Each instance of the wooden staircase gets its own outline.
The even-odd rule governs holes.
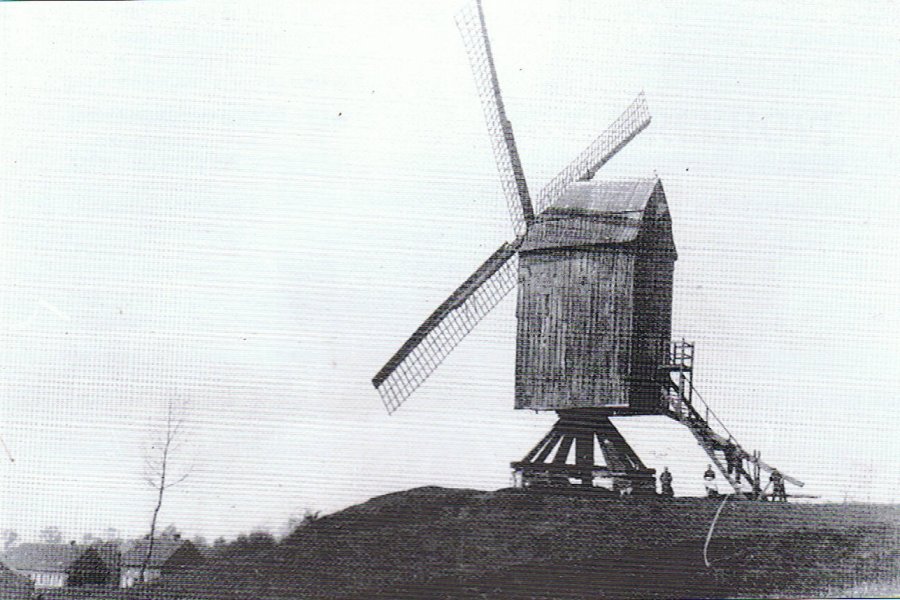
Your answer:
[[[756,499],[762,497],[761,471],[773,472],[775,468],[763,462],[757,452],[746,452],[695,389],[692,382],[694,355],[694,344],[683,340],[672,342],[669,363],[660,368],[669,374],[664,381],[665,408],[664,413],[687,427],[736,494]],[[735,466],[733,475],[729,475],[727,465],[727,454],[733,454]],[[802,488],[803,482],[782,473],[785,481]],[[750,486],[745,490],[742,479]]]

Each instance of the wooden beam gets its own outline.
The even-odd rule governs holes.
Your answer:
[[[591,467],[594,463],[594,450],[593,443],[594,435],[593,431],[585,430],[577,433],[575,437],[576,449],[576,455],[575,464],[581,467]]]
[[[536,457],[534,462],[543,463],[547,458],[559,441],[563,434],[558,431],[559,430],[553,429],[550,434],[551,438],[546,444],[537,457]]]
[[[563,437],[558,450],[553,460],[553,464],[565,465],[573,442],[575,438],[570,433],[562,436]]]
[[[528,462],[532,461],[545,446],[555,435],[558,436],[556,429],[551,429],[544,437],[526,456],[523,460],[523,462]],[[543,459],[539,459],[542,461],[546,458],[546,454]]]
[[[525,473],[571,474],[572,477],[578,477],[574,473],[580,469],[572,465],[561,465],[552,463],[538,464],[519,461],[510,463],[512,469],[522,470]],[[636,471],[627,471],[611,469],[605,466],[594,465],[589,468],[595,473],[602,477],[616,477],[655,480],[655,471],[651,469]]]

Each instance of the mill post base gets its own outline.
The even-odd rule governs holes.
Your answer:
[[[558,410],[559,419],[547,435],[520,461],[511,463],[514,472],[521,477],[522,485],[526,487],[570,487],[593,488],[595,478],[611,479],[615,490],[637,494],[655,494],[655,470],[647,468],[610,421],[611,413],[604,409],[589,409]],[[595,439],[604,459],[606,465],[595,465]],[[570,454],[574,454],[574,462],[569,461]]]

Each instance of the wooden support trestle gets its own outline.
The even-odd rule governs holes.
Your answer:
[[[524,486],[541,486],[564,487],[575,485],[584,488],[594,488],[596,479],[611,479],[615,488],[620,490],[629,489],[634,493],[655,493],[655,470],[646,467],[609,419],[610,413],[605,409],[589,409],[558,410],[559,419],[548,434],[520,461],[511,463],[512,468],[521,478]],[[605,464],[595,465],[595,445],[600,448]]]

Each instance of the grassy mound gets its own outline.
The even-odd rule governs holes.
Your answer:
[[[382,496],[303,526],[273,550],[215,561],[200,569],[128,594],[129,598],[241,599],[502,598],[567,599],[835,595],[846,589],[900,588],[900,506],[779,504],[731,501],[724,507],[708,549],[709,568],[704,562],[703,544],[719,502],[703,499],[613,498],[593,495],[549,494],[511,490],[485,492],[428,487]]]

